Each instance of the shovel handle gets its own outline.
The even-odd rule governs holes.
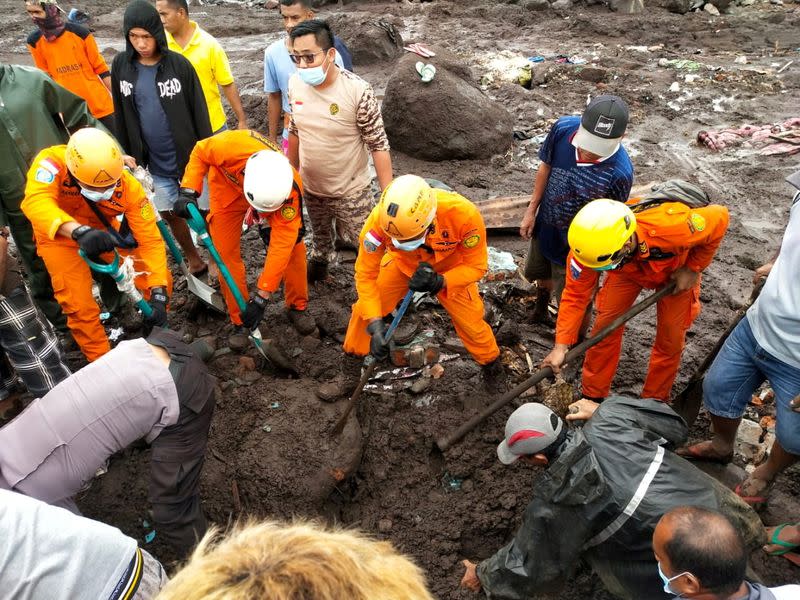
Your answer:
[[[125,279],[125,275],[120,266],[120,257],[117,251],[114,249],[114,257],[111,263],[106,264],[92,260],[82,249],[78,249],[79,254],[89,266],[91,270],[104,274],[110,275],[118,284]],[[128,293],[146,318],[153,314],[153,310],[149,303],[144,299],[139,291],[135,289],[135,293]]]
[[[492,404],[460,426],[454,431],[436,441],[438,448],[443,452],[459,441],[488,417],[507,404],[534,385],[543,380],[554,375],[552,368],[548,366],[540,369],[524,381],[505,393]],[[565,356],[564,364],[568,363],[584,353],[590,348],[600,342],[616,329],[672,292],[676,286],[675,282],[671,282],[644,300],[636,304],[595,335],[572,348]]]

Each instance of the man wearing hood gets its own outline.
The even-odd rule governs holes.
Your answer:
[[[114,128],[113,117],[114,107],[111,95],[111,78],[108,66],[99,51],[94,37],[88,28],[66,21],[63,12],[55,0],[27,0],[26,10],[38,28],[27,37],[27,45],[37,67],[51,76],[55,81],[86,101],[93,116],[102,122],[111,132]]]
[[[191,271],[196,274],[205,272],[207,268],[193,243],[186,222],[172,214],[172,208],[178,195],[179,183],[192,150],[196,142],[212,135],[208,111],[201,84],[191,63],[181,55],[169,50],[165,31],[156,8],[144,0],[134,0],[127,6],[123,20],[123,27],[126,38],[126,51],[117,55],[112,64],[112,90],[117,122],[117,137],[124,150],[150,171],[155,185],[155,202],[164,219],[168,222],[187,259]]]

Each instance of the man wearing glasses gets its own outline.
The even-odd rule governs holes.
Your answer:
[[[308,276],[311,282],[327,277],[327,265],[334,251],[333,240],[334,234],[343,245],[356,247],[361,227],[375,203],[368,159],[372,158],[380,187],[384,189],[392,179],[392,168],[388,141],[378,103],[371,86],[357,75],[339,68],[334,61],[336,52],[330,27],[324,21],[313,19],[299,24],[291,31],[292,57],[299,70],[289,80],[289,101],[291,110],[288,156],[293,166],[298,169],[303,179],[306,204],[313,229],[313,244]]]

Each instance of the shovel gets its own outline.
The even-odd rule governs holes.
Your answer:
[[[84,251],[79,249],[79,254],[89,266],[91,270],[104,274],[110,275],[115,281],[119,290],[128,295],[133,301],[146,318],[151,316],[153,312],[152,308],[144,298],[139,290],[135,287],[133,273],[120,264],[120,257],[116,249],[114,252],[114,260],[109,264],[96,261],[86,255]]]
[[[372,354],[368,354],[364,361],[364,371],[354,392],[349,400],[344,412],[337,422],[332,432],[332,435],[339,435],[342,431],[345,425],[349,415],[357,403],[365,385],[371,377],[377,366],[378,361]],[[414,295],[413,291],[409,290],[404,297],[402,302],[385,334],[384,339],[387,345],[391,340],[397,327],[411,302]]]
[[[205,222],[197,207],[193,203],[187,206],[190,217],[187,221],[188,225],[196,234],[216,263],[222,276],[235,299],[237,305],[242,313],[246,308],[246,303],[231,274],[218,252],[206,228]],[[299,373],[294,366],[270,340],[264,341],[257,325],[250,333],[249,337],[260,354],[272,365],[290,373],[299,379]]]
[[[672,404],[673,409],[691,426],[697,418],[703,398],[703,383],[705,374],[722,347],[726,340],[758,297],[765,281],[761,280],[754,288],[747,302],[739,309],[730,325],[718,340],[715,345],[695,372],[683,390],[677,395]]]
[[[435,442],[439,449],[444,452],[460,440],[487,418],[531,387],[541,381],[554,375],[552,368],[548,366],[540,369],[529,378],[505,393],[492,404],[474,416],[451,433],[440,438]],[[633,306],[592,337],[575,346],[565,355],[564,366],[569,363],[605,338],[616,329],[634,317],[654,304],[663,297],[671,293],[675,287],[675,282],[671,282],[644,300]]]

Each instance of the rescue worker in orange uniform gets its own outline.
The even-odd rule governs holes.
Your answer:
[[[89,267],[77,252],[81,248],[89,258],[109,262],[114,257],[107,254],[121,245],[120,255],[132,255],[137,276],[135,283],[153,307],[153,315],[144,321],[148,326],[167,326],[166,307],[171,280],[168,273],[164,243],[157,228],[154,211],[139,182],[123,168],[123,156],[115,140],[100,129],[86,128],[74,132],[67,144],[45,148],[36,156],[28,173],[25,195],[20,208],[32,224],[38,252],[45,264],[52,280],[56,298],[67,317],[67,323],[82,352],[90,362],[110,351],[109,341],[99,319],[100,309],[92,294],[92,275]],[[119,215],[125,216],[122,226],[116,219]]]
[[[668,402],[673,383],[679,368],[686,332],[700,311],[700,274],[711,262],[727,230],[729,220],[728,209],[717,204],[694,209],[680,202],[665,202],[634,213],[636,198],[626,204],[607,199],[598,199],[589,203],[577,213],[568,230],[569,254],[567,260],[566,286],[559,307],[554,348],[542,363],[558,372],[570,345],[576,343],[582,319],[603,271],[609,271],[606,280],[597,295],[597,310],[593,334],[605,327],[632,306],[642,289],[659,289],[674,279],[676,287],[673,293],[659,300],[657,307],[657,328],[648,371],[641,396]],[[583,397],[600,401],[607,396],[619,361],[624,325],[586,352],[582,375]]]
[[[499,349],[491,328],[484,318],[484,306],[476,285],[487,271],[488,257],[485,226],[482,217],[473,203],[457,193],[431,187],[423,178],[413,175],[404,175],[393,180],[385,189],[378,204],[370,213],[360,233],[359,251],[355,266],[355,278],[358,300],[353,306],[344,344],[345,352],[359,356],[370,353],[377,358],[385,357],[389,352],[383,336],[388,326],[384,319],[408,290],[428,293],[435,297],[451,316],[455,330],[474,359],[482,366],[486,386],[495,391],[504,375],[499,359]]]
[[[262,232],[268,249],[255,294],[249,299],[246,311],[241,313],[226,284],[221,280],[221,288],[233,323],[253,330],[261,320],[269,298],[284,280],[285,303],[290,321],[303,336],[315,331],[315,321],[306,312],[308,296],[302,203],[303,188],[301,178],[278,148],[259,133],[251,130],[229,130],[200,141],[194,147],[187,165],[174,211],[179,217],[188,218],[187,203],[195,203],[203,188],[203,179],[207,174],[210,190],[209,234],[245,299],[249,298],[244,264],[241,255],[241,241],[242,225],[249,208],[253,208],[270,227]]]

